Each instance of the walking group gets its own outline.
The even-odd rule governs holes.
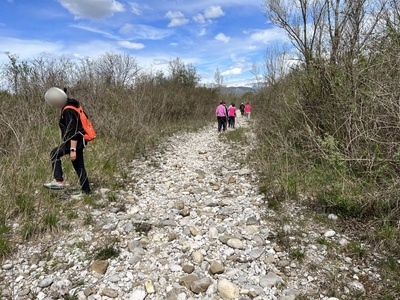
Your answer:
[[[228,108],[224,101],[221,101],[217,108],[216,109],[216,114],[218,125],[218,131],[219,133],[227,131],[227,128],[235,128],[236,111],[236,107],[234,103],[232,103]],[[248,120],[250,120],[250,116],[252,108],[249,102],[246,103],[248,104],[241,103],[240,107],[239,107],[241,114],[242,118],[246,113],[247,119]]]

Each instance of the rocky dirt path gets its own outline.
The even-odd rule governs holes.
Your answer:
[[[20,245],[14,256],[2,264],[0,271],[0,288],[3,299],[129,299],[133,300],[148,299],[282,299],[337,299],[328,297],[333,273],[346,279],[344,285],[339,287],[351,300],[358,292],[361,296],[365,291],[359,277],[370,272],[355,264],[350,257],[330,255],[329,244],[347,245],[348,241],[344,236],[323,228],[316,229],[296,208],[289,205],[279,212],[286,218],[277,218],[277,213],[267,209],[265,196],[258,193],[258,176],[246,163],[246,155],[252,149],[249,144],[232,145],[216,133],[215,126],[211,125],[195,133],[179,133],[170,138],[146,159],[135,160],[127,168],[127,176],[118,180],[128,182],[120,191],[100,190],[94,202],[76,210],[77,217],[63,222],[69,229],[46,234],[40,240]],[[295,219],[302,221],[301,226]]]

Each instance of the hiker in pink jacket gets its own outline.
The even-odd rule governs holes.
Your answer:
[[[235,128],[235,124],[236,110],[235,104],[233,103],[231,107],[230,107],[228,112],[229,122],[229,127],[234,128]]]
[[[221,101],[216,110],[216,115],[218,123],[218,132],[222,133],[221,132],[221,130],[226,131],[227,111],[223,101]]]
[[[250,116],[251,114],[252,108],[249,102],[248,101],[245,107],[244,112],[245,112],[247,116],[247,120],[249,121],[250,120]]]

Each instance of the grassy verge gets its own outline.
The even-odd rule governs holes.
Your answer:
[[[348,163],[333,141],[326,138],[318,144],[318,150],[304,136],[299,127],[284,132],[270,124],[266,125],[263,120],[269,117],[265,117],[258,121],[259,148],[253,152],[261,175],[260,192],[266,195],[268,208],[276,210],[278,214],[285,205],[300,207],[309,214],[309,219],[324,227],[328,214],[333,213],[339,216],[341,222],[336,224],[337,230],[342,231],[354,238],[356,242],[352,242],[344,249],[336,249],[325,239],[321,239],[316,242],[327,247],[328,251],[341,254],[363,262],[367,261],[380,271],[382,282],[371,281],[367,276],[359,278],[368,292],[362,299],[397,299],[400,292],[400,286],[397,279],[400,271],[400,265],[396,259],[400,254],[399,238],[400,238],[398,197],[400,190],[397,182],[392,176],[382,175],[376,170],[370,172],[371,176],[359,172]],[[298,250],[303,244],[287,247],[293,259],[301,260],[304,253]],[[343,292],[333,283],[330,289],[333,295],[339,295]],[[373,252],[381,254],[379,259],[370,259]],[[298,121],[292,115],[291,126]],[[316,155],[317,151],[322,151],[324,155]],[[290,118],[285,116],[285,123]],[[368,245],[368,250],[363,245]],[[281,244],[285,245],[284,239]]]
[[[110,202],[115,201],[115,192],[123,188],[127,177],[124,166],[135,157],[141,156],[146,158],[149,151],[161,140],[179,130],[194,130],[209,122],[215,108],[216,91],[211,89],[196,87],[197,77],[193,77],[193,70],[181,65],[179,80],[173,76],[167,77],[162,74],[154,76],[145,74],[138,78],[135,85],[125,86],[106,81],[99,77],[90,82],[83,80],[71,85],[68,92],[70,97],[80,100],[94,125],[98,136],[85,150],[85,163],[94,191],[103,188],[111,190],[108,196]],[[85,205],[93,207],[104,205],[94,197],[84,200],[82,204],[66,201],[72,193],[79,190],[78,179],[67,156],[62,159],[67,188],[60,192],[49,191],[43,188],[43,183],[52,179],[52,174],[49,157],[50,151],[60,143],[60,135],[58,127],[59,112],[44,103],[43,96],[49,84],[39,85],[33,77],[30,89],[19,86],[21,90],[16,93],[0,92],[0,257],[5,256],[12,251],[14,245],[37,236],[46,231],[57,231],[61,227],[69,227],[64,220],[78,218],[76,210]],[[84,219],[84,224],[92,224],[92,217],[88,213]],[[188,75],[191,80],[181,81]],[[30,74],[24,74],[29,78]]]

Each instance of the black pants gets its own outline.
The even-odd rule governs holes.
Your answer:
[[[218,125],[218,132],[221,132],[221,128],[224,131],[226,131],[226,123],[227,121],[225,116],[223,117],[217,117]]]
[[[234,116],[230,116],[229,119],[229,127],[235,128],[235,117]]]
[[[62,157],[70,154],[69,146],[68,148],[66,143],[52,150],[50,155],[51,159],[53,173],[54,179],[61,182],[64,181],[63,174],[61,158]],[[83,149],[76,149],[76,160],[72,162],[74,168],[78,176],[83,193],[90,193],[90,187],[89,182],[85,168],[84,163]]]

